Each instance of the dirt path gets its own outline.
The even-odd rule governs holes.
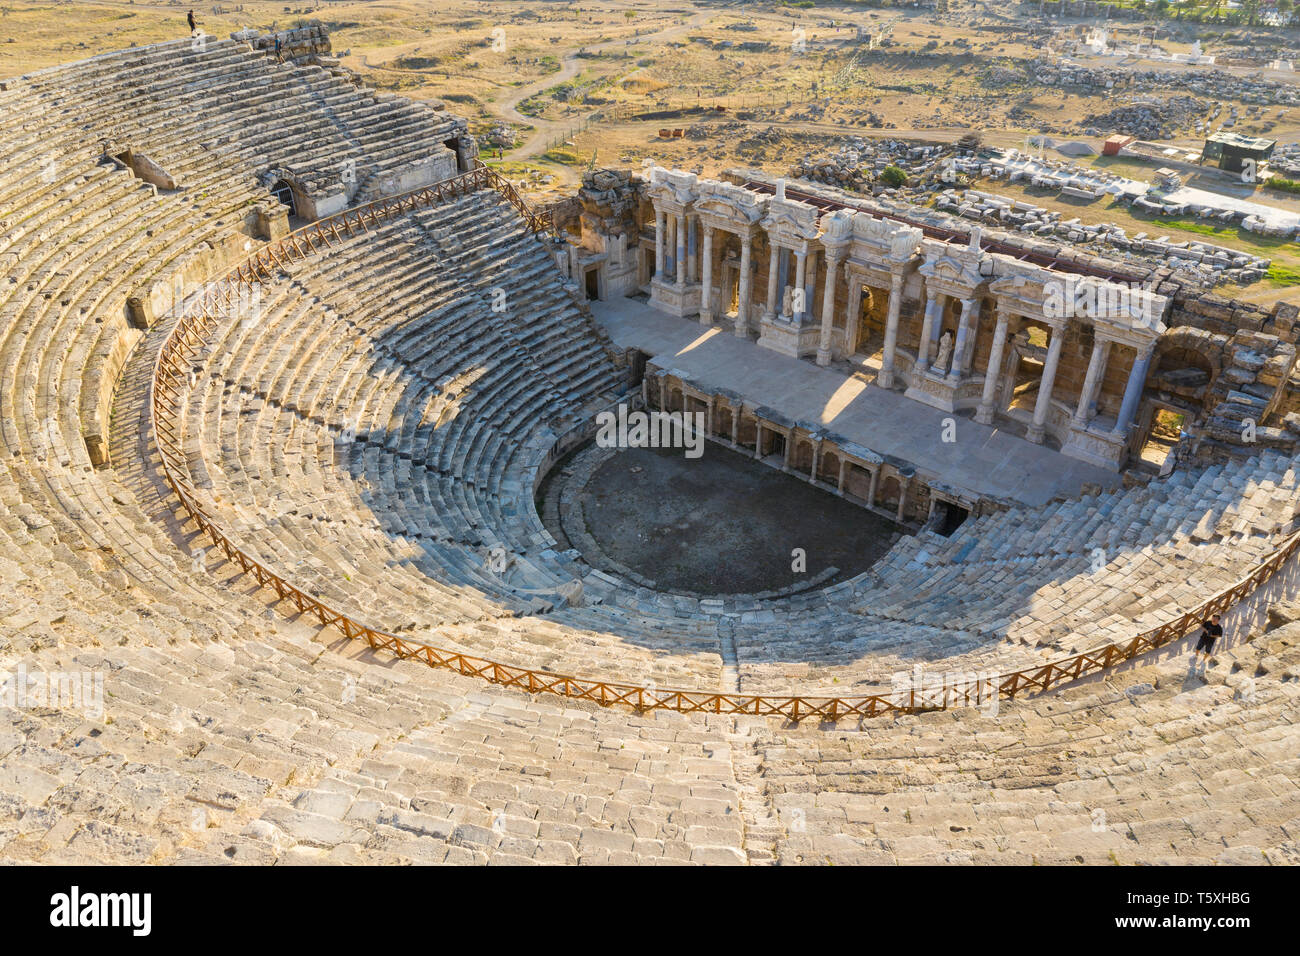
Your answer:
[[[687,22],[652,33],[632,38],[625,37],[590,46],[578,46],[565,51],[560,57],[561,69],[525,86],[517,88],[508,98],[497,105],[497,115],[509,122],[533,126],[533,132],[524,143],[511,151],[508,158],[512,160],[530,159],[543,153],[550,138],[571,127],[573,123],[526,116],[519,112],[518,105],[529,97],[573,78],[581,71],[577,54],[581,51],[598,52],[627,46],[630,38],[634,43],[671,39],[708,21],[713,15],[713,11],[697,11]]]
[[[479,74],[471,76],[464,72],[451,73],[450,71],[427,68],[420,69],[394,66],[389,64],[370,64],[368,54],[359,54],[358,58],[362,67],[367,70],[396,73],[430,79],[440,76],[449,79],[453,76],[465,79],[471,79],[476,83],[484,83],[503,88],[507,86],[505,82]]]
[[[687,20],[674,26],[633,38],[625,37],[590,46],[576,46],[561,53],[559,70],[511,92],[509,96],[495,105],[495,113],[505,121],[532,127],[533,131],[522,144],[505,154],[505,159],[516,161],[532,161],[555,175],[559,183],[574,184],[580,180],[580,169],[545,160],[537,161],[554,137],[571,129],[580,121],[575,119],[555,120],[526,116],[517,107],[528,98],[573,78],[581,72],[579,51],[598,52],[625,47],[630,39],[635,43],[667,40],[681,35],[707,22],[722,9],[696,10]],[[955,141],[970,131],[966,126],[937,129],[874,129],[835,123],[772,119],[754,121],[755,127],[773,126],[788,132],[806,131],[825,135],[882,138],[898,137],[938,143]],[[1024,131],[994,131],[985,134],[984,140],[991,145],[1019,145],[1024,139]],[[650,121],[629,121],[600,124],[600,130],[611,135],[652,125]],[[785,23],[801,22],[778,14],[756,11],[745,11],[752,18]],[[867,25],[866,21],[857,17],[840,15],[836,19],[842,24]]]

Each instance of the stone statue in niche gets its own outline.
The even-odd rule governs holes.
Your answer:
[[[792,316],[792,305],[793,287],[787,285],[784,290],[781,313],[783,317],[788,317]]]
[[[933,367],[937,371],[941,373],[946,373],[951,356],[953,341],[951,332],[945,331],[939,341],[937,355]]]

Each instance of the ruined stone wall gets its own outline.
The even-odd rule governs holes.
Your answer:
[[[1188,432],[1195,437],[1193,461],[1216,460],[1223,455],[1256,450],[1260,446],[1295,449],[1300,446],[1300,416],[1285,424],[1283,420],[1299,404],[1291,380],[1294,369],[1297,308],[1280,302],[1270,309],[1209,294],[1177,297],[1168,322],[1172,329],[1162,339],[1210,367],[1212,375],[1200,398],[1203,420],[1189,423]],[[1153,385],[1163,387],[1165,383],[1158,379]],[[1195,393],[1182,397],[1196,399]]]
[[[582,208],[581,214],[584,236],[636,235],[640,228],[638,217],[639,202],[638,187],[642,180],[627,170],[601,169],[585,173],[577,196]]]
[[[638,248],[643,211],[640,190],[643,179],[625,170],[601,169],[585,173],[576,197],[577,208],[568,207],[559,209],[560,215],[566,218],[566,229],[570,226],[575,216],[578,229],[578,245],[574,252],[576,259],[586,255],[604,256],[601,272],[604,284],[603,293],[606,297],[630,294],[637,286],[638,272]]]
[[[316,57],[329,57],[332,52],[329,34],[325,26],[318,20],[312,20],[306,26],[294,29],[277,31],[263,35],[251,30],[233,36],[237,39],[247,39],[255,50],[273,55],[276,36],[280,37],[282,57],[287,61],[308,61]]]

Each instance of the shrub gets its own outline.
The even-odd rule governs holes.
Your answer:
[[[1292,193],[1300,194],[1300,181],[1288,179],[1274,175],[1265,181],[1265,185],[1276,190]]]
[[[880,180],[887,186],[896,188],[905,184],[907,180],[907,173],[902,169],[894,165],[889,165],[884,168],[880,175]]]

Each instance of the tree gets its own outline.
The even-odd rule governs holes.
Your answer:
[[[880,180],[887,186],[894,188],[900,187],[906,183],[907,179],[907,173],[902,169],[895,165],[888,165],[881,171]]]

